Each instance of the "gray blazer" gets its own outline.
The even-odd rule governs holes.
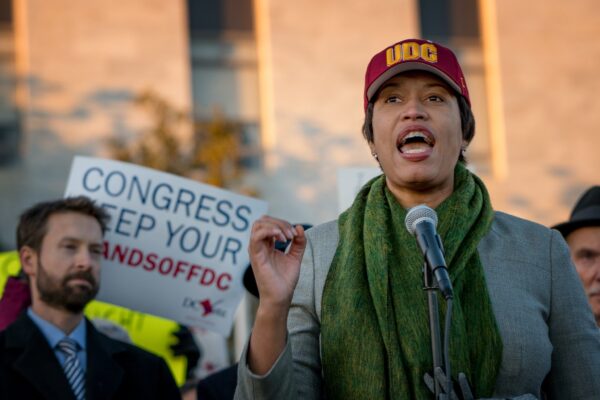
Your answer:
[[[560,234],[543,226],[496,211],[492,228],[478,247],[494,312],[503,342],[503,357],[493,397],[504,398],[532,394],[539,398],[543,389],[548,399],[600,399],[600,334],[569,256],[568,248]],[[320,321],[322,292],[328,270],[336,249],[339,236],[337,222],[333,221],[316,227],[307,232],[308,242],[288,319],[289,339],[285,349],[269,372],[261,377],[248,370],[245,349],[239,364],[236,399],[318,399],[322,397],[322,381],[320,353]]]

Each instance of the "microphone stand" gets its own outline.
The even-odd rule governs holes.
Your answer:
[[[446,386],[446,382],[440,382],[436,376],[435,371],[438,366],[444,371],[442,352],[439,318],[438,296],[437,295],[438,287],[431,270],[425,260],[423,268],[424,289],[427,293],[428,303],[431,344],[433,363],[433,370],[434,394],[436,400],[449,400],[449,395],[443,393],[442,388]]]

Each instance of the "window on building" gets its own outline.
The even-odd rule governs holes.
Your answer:
[[[256,166],[260,161],[258,77],[252,0],[188,0],[188,8],[191,52],[194,115],[197,120],[206,120],[212,116],[216,107],[228,118],[240,124],[242,129],[242,162],[244,167]]]
[[[448,42],[454,39],[479,41],[479,33],[478,10],[477,0],[421,0],[419,3],[421,30],[423,37],[439,42]]]
[[[1,0],[0,3],[0,166],[9,164],[15,161],[19,158],[20,142],[21,137],[20,132],[18,112],[15,102],[16,81],[15,77],[14,52],[14,36],[12,16],[12,0]]]
[[[485,84],[485,75],[482,42],[480,32],[478,0],[420,0],[419,5],[421,36],[448,46],[455,51],[463,69],[469,89],[476,121],[476,135],[467,152],[467,158],[470,164],[481,173],[490,173],[490,159],[491,155],[488,129]]]

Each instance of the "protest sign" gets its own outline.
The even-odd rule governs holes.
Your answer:
[[[198,182],[151,169],[117,161],[78,156],[74,159],[64,196],[85,195],[94,199],[110,213],[111,219],[105,236],[103,264],[99,300],[174,320],[186,325],[202,327],[226,335],[230,332],[235,311],[243,294],[242,275],[249,262],[247,248],[252,222],[267,212],[267,203]]]
[[[1,252],[0,255],[0,296],[2,293],[7,281],[9,276],[15,276],[19,273],[20,269],[20,265],[19,256],[17,251]]]
[[[184,356],[175,356],[170,346],[176,343],[176,339],[174,334],[179,327],[177,323],[173,321],[151,315],[138,312],[114,305],[105,303],[100,301],[91,301],[85,309],[85,314],[90,320],[101,319],[110,321],[122,327],[128,334],[131,340],[134,344],[163,358],[169,367],[178,385],[184,385],[186,376],[187,361]]]

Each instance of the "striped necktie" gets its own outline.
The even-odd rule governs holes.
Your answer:
[[[63,368],[68,381],[77,400],[85,400],[85,379],[84,372],[77,356],[78,344],[72,339],[66,337],[58,342],[57,347],[65,356],[65,361]]]

